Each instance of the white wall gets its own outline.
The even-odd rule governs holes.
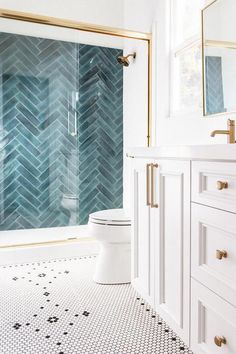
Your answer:
[[[204,22],[209,25],[205,28],[204,34],[206,39],[227,41],[232,42],[236,42],[235,22],[236,4],[235,0],[218,0],[204,11]]]
[[[0,0],[0,7],[17,11],[27,12],[54,17],[59,17],[84,22],[116,27],[123,27],[123,0],[59,0]]]
[[[168,100],[169,94],[169,62],[168,58],[169,50],[168,44],[169,36],[167,20],[168,16],[168,0],[137,0],[125,0],[125,4],[124,8],[125,12],[124,21],[125,19],[125,27],[128,28],[143,31],[150,31],[152,27],[152,23],[156,23],[156,28],[154,56],[154,63],[156,70],[154,85],[156,91],[154,93],[154,99],[156,103],[156,112],[155,116],[156,124],[156,144],[161,145],[208,144],[217,144],[226,142],[226,136],[218,136],[214,138],[210,138],[210,132],[215,129],[225,129],[228,117],[236,119],[236,116],[230,115],[226,115],[218,117],[202,117],[202,116],[183,118],[168,118],[169,112]]]
[[[167,1],[165,0],[124,0],[124,22],[125,28],[132,30],[144,32],[151,32],[152,28],[152,23],[155,18],[156,8],[157,2],[160,1]]]

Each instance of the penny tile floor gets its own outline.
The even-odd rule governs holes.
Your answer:
[[[60,259],[36,263],[24,264],[15,264],[0,267],[0,354],[155,354],[188,354],[192,353],[176,335],[165,323],[136,292],[129,284],[119,285],[100,285],[93,282],[92,278],[96,260],[95,255],[69,259]]]

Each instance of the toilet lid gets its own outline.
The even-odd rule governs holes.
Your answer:
[[[114,225],[112,224],[123,225],[130,225],[131,223],[131,218],[129,217],[124,209],[111,209],[107,210],[104,210],[96,212],[90,214],[89,219],[92,222],[105,224],[109,224]]]

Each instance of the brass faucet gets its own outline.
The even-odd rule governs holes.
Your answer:
[[[230,119],[228,119],[227,124],[228,130],[215,130],[211,132],[211,137],[215,137],[215,135],[219,134],[223,134],[228,135],[227,143],[232,144],[236,143],[235,138],[235,121]]]

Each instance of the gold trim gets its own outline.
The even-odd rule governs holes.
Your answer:
[[[151,208],[157,208],[159,207],[157,203],[155,203],[154,198],[155,200],[154,192],[155,194],[155,189],[154,172],[154,168],[158,168],[159,167],[158,164],[153,164],[152,162],[151,167]]]
[[[207,116],[206,107],[205,87],[205,58],[204,35],[204,10],[208,8],[211,5],[209,5],[207,6],[201,10],[201,40],[202,58],[202,102],[203,112],[203,116]]]
[[[222,41],[216,40],[212,40],[208,39],[210,40],[205,40],[204,45],[204,46],[208,46],[221,48],[236,49],[236,42]]]
[[[150,37],[150,39],[148,42],[148,116],[147,135],[147,146],[150,147],[152,143],[152,138],[151,140],[152,132],[152,40]]]
[[[14,11],[8,9],[4,9],[0,8],[0,18],[3,18],[35,23],[61,27],[74,29],[82,31],[90,32],[100,34],[113,36],[147,41],[148,45],[148,111],[147,134],[147,146],[150,147],[151,146],[152,124],[152,60],[152,34],[150,33],[139,32],[130,30],[106,26],[97,25],[80,22],[77,22],[64,19],[38,15],[30,13]]]
[[[113,27],[97,25],[87,23],[72,21],[66,19],[51,17],[29,13],[16,11],[5,9],[0,8],[0,17],[10,19],[18,20],[26,22],[30,22],[48,25],[68,28],[75,29],[82,31],[91,32],[95,33],[115,36],[128,38],[139,39],[149,41],[151,38],[151,34],[149,33],[140,32]]]
[[[150,175],[149,177],[150,168],[152,164],[150,164],[150,163],[146,165],[146,204],[147,206],[151,206],[151,203],[149,199],[150,195]]]
[[[35,247],[47,245],[52,245],[67,244],[85,242],[89,241],[90,242],[96,240],[90,237],[86,238],[84,237],[82,238],[70,238],[62,240],[57,240],[40,242],[30,243],[12,244],[13,245],[8,244],[6,245],[0,246],[0,250],[3,249],[20,248],[31,247]]]
[[[217,113],[211,114],[207,114],[206,110],[206,106],[205,81],[205,47],[204,45],[206,41],[204,35],[204,11],[208,9],[211,6],[219,0],[214,0],[211,2],[203,8],[202,7],[201,14],[201,39],[202,59],[202,96],[203,116],[205,117],[209,117],[213,116],[214,117],[236,114],[236,110],[234,111],[230,111]]]
[[[211,2],[204,7],[203,6],[202,11],[204,11],[212,5],[217,1],[219,0],[212,0]]]

